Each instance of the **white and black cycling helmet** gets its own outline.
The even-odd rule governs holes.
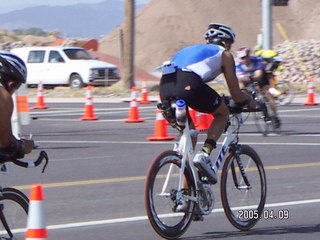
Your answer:
[[[27,73],[27,69],[25,64],[23,60],[16,55],[10,52],[6,51],[0,51],[0,79],[5,82],[10,80],[14,81],[18,84],[19,83],[25,83],[26,81]]]
[[[232,43],[236,42],[235,41],[235,34],[231,28],[223,24],[217,23],[210,23],[208,27],[208,29],[205,34],[205,38],[208,44],[209,43],[221,45],[225,45],[225,41],[229,41]]]
[[[242,59],[248,56],[250,56],[250,48],[245,46],[243,47],[242,47],[237,50],[237,57],[240,59]]]

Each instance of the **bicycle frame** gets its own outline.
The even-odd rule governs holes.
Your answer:
[[[197,193],[200,189],[199,182],[196,180],[200,178],[199,177],[198,172],[192,161],[195,156],[194,150],[192,146],[192,135],[194,137],[203,132],[207,132],[204,130],[194,130],[189,128],[189,124],[187,119],[186,124],[184,129],[180,138],[179,142],[175,144],[174,150],[182,157],[179,178],[178,192],[182,190],[184,171],[188,160],[195,184],[195,189]],[[223,141],[222,145],[220,149],[217,157],[213,165],[215,172],[219,170],[220,166],[232,144],[238,142],[238,138],[234,136],[233,131],[231,127],[230,118],[226,130],[226,135]],[[234,117],[236,120],[238,125],[242,124],[242,118],[241,114],[235,114]],[[170,175],[170,168],[163,188],[166,189],[167,182],[169,181]],[[187,196],[183,196],[189,200],[197,202],[197,199]]]

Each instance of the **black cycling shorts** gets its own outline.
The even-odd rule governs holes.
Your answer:
[[[205,83],[202,80],[198,75],[194,73],[189,71],[184,71],[179,69],[174,73],[163,75],[160,81],[160,87],[159,91],[161,100],[173,98],[179,98],[185,100],[188,106],[195,110],[199,112],[208,113],[213,113],[221,103],[221,98],[217,92]]]
[[[270,85],[269,80],[269,79],[272,75],[272,73],[268,73],[265,71],[264,70],[262,78],[259,82],[259,87],[261,88],[265,86]]]

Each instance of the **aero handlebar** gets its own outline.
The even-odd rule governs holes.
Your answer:
[[[8,161],[12,162],[17,165],[26,168],[31,168],[36,167],[41,164],[43,160],[45,160],[45,164],[42,170],[42,174],[43,173],[48,163],[49,159],[47,153],[45,151],[41,151],[37,160],[35,161],[23,161],[16,159],[11,159]]]

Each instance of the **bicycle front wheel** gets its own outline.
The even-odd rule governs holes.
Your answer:
[[[191,221],[195,204],[191,199],[195,193],[195,188],[190,168],[186,167],[183,174],[182,189],[179,190],[179,178],[181,170],[181,158],[173,151],[166,151],[161,154],[155,159],[148,172],[145,187],[145,202],[147,214],[150,222],[154,230],[162,237],[168,239],[174,239],[182,235],[187,229]]]
[[[16,240],[21,239],[25,239],[25,230],[27,223],[27,216],[29,204],[29,200],[25,194],[18,190],[13,188],[3,188],[1,192],[2,194],[0,197],[0,216],[1,222],[0,239],[14,239]]]
[[[224,209],[226,215],[231,224],[237,228],[244,231],[248,230],[254,226],[258,221],[261,218],[266,199],[266,178],[264,168],[260,158],[256,152],[249,146],[245,145],[241,145],[241,149],[239,154],[230,153],[226,160],[222,170],[221,181],[221,196]]]

